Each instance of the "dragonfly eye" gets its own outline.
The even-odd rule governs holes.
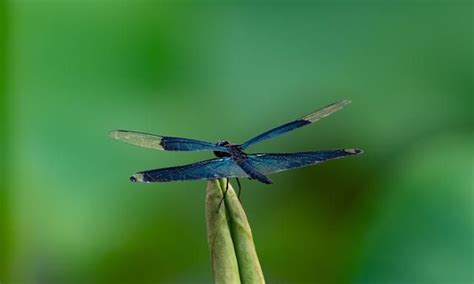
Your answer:
[[[131,182],[137,182],[137,179],[133,176],[131,176],[130,179]]]

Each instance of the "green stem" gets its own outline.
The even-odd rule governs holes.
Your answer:
[[[255,248],[249,223],[240,202],[237,197],[235,192],[230,184],[224,201],[219,210],[218,209],[219,203],[222,198],[226,185],[226,179],[212,180],[208,181],[206,200],[206,216],[208,235],[208,240],[211,256],[212,267],[215,283],[265,283],[263,275]]]
[[[240,279],[237,260],[235,254],[229,226],[228,226],[225,208],[221,208],[218,212],[218,205],[223,196],[222,192],[219,185],[216,180],[208,181],[206,199],[206,214],[207,232],[208,244],[210,249],[213,274],[215,283],[240,283]],[[221,206],[225,207],[225,203]]]

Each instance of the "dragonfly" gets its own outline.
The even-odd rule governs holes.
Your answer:
[[[265,153],[247,154],[244,150],[258,143],[316,122],[341,109],[352,101],[344,100],[330,105],[295,120],[279,126],[254,137],[242,144],[234,144],[226,140],[221,140],[216,143],[212,143],[193,139],[158,135],[126,130],[115,130],[110,133],[111,137],[120,141],[141,147],[167,151],[212,151],[216,158],[185,165],[149,170],[138,172],[130,177],[130,181],[147,183],[158,182],[165,182],[189,180],[205,180],[226,178],[228,187],[229,178],[236,178],[239,188],[240,196],[240,183],[239,178],[246,178],[270,185],[273,181],[267,176],[270,174],[321,163],[330,160],[352,156],[364,153],[359,149],[340,149],[291,153]]]

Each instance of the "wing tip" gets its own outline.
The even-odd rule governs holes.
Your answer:
[[[350,99],[345,99],[339,102],[333,103],[319,110],[309,114],[303,117],[302,120],[309,122],[307,123],[312,123],[317,121],[330,115],[335,112],[340,110],[352,102]]]
[[[123,130],[117,129],[119,130],[113,130],[109,132],[109,137],[111,137],[111,138],[119,140],[124,137],[127,132],[129,132],[130,131]]]
[[[114,130],[109,132],[109,137],[114,139],[118,139],[119,134],[120,130]]]
[[[164,146],[162,145],[162,141],[163,137],[161,136],[145,133],[132,131],[122,130],[114,130],[109,133],[109,137],[123,142],[141,147],[155,149],[160,150],[164,150]]]
[[[140,173],[137,173],[133,175],[129,178],[131,182],[148,182],[145,178],[144,174]]]
[[[331,109],[336,109],[333,111],[335,111],[339,110],[353,102],[349,99],[344,99],[338,102],[333,103],[325,107],[324,109],[330,108]]]
[[[345,152],[349,154],[354,155],[362,154],[364,151],[360,149],[344,149],[344,153]]]

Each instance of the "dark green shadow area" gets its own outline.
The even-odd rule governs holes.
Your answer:
[[[0,281],[4,280],[1,277],[2,276],[6,275],[7,239],[8,234],[6,233],[8,229],[7,218],[7,201],[6,203],[7,195],[6,185],[7,169],[7,142],[6,140],[7,126],[6,89],[7,73],[7,13],[7,5],[5,0],[0,3],[0,133],[2,133],[0,136],[0,232],[0,244],[0,261]]]

